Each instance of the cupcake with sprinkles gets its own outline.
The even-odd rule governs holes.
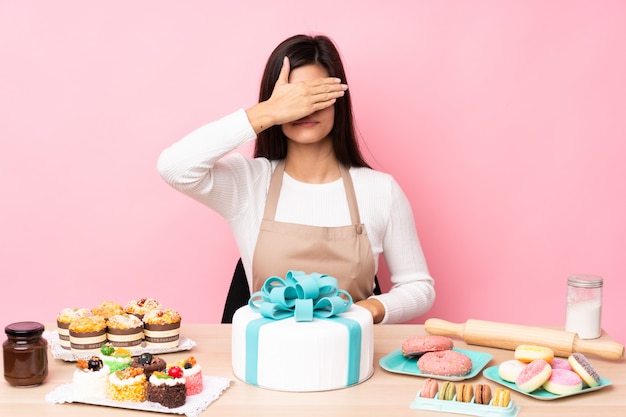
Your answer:
[[[79,318],[94,316],[90,309],[86,308],[63,308],[57,316],[57,326],[60,346],[64,349],[71,349],[69,333],[69,325],[75,320]]]
[[[107,340],[115,347],[132,347],[140,345],[143,341],[144,336],[143,323],[139,318],[131,314],[112,315],[107,322]]]
[[[181,321],[181,317],[179,313],[171,308],[164,310],[153,310],[149,311],[145,314],[143,319],[144,325],[144,337],[146,346],[163,347],[163,348],[176,347],[179,345],[179,340]]]
[[[132,300],[127,303],[125,307],[125,313],[136,315],[139,319],[143,319],[144,315],[149,311],[154,310],[158,310],[162,309],[162,304],[155,299],[151,298],[142,298],[138,300]]]
[[[188,396],[193,395],[200,394],[203,390],[203,383],[202,368],[197,362],[194,356],[190,356],[182,361],[177,362],[173,364],[180,367],[183,371],[184,376],[186,380],[186,391]]]

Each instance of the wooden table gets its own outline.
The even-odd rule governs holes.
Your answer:
[[[364,383],[345,389],[315,393],[292,393],[273,391],[252,386],[235,379],[231,369],[230,340],[231,330],[230,325],[212,324],[185,324],[182,329],[181,334],[196,341],[197,345],[190,351],[162,355],[167,362],[183,359],[192,353],[202,365],[204,375],[219,376],[233,379],[230,387],[203,412],[201,416],[269,416],[273,417],[340,416],[409,416],[413,417],[459,415],[445,413],[410,409],[409,405],[414,399],[423,382],[424,378],[387,372],[378,365],[379,359],[400,347],[401,342],[410,336],[426,335],[423,325],[375,325],[375,374]],[[610,380],[612,385],[597,391],[552,401],[537,400],[512,391],[512,399],[521,407],[519,416],[583,416],[622,417],[626,415],[626,360],[612,361],[588,355],[589,359],[600,375]],[[45,395],[64,383],[70,382],[75,365],[50,357],[49,376],[42,386],[31,388],[14,388],[4,381],[0,381],[0,417],[37,416],[132,416],[136,417],[162,415],[154,413],[80,404],[50,404],[45,401]],[[488,366],[496,365],[513,357],[512,351],[466,345],[462,340],[454,338],[455,346],[464,349],[478,350],[491,353],[495,356]],[[490,383],[494,390],[498,385],[480,375],[472,379],[472,383]],[[47,325],[47,329],[54,330],[54,325]]]

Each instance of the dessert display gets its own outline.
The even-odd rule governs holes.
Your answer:
[[[138,300],[132,300],[127,303],[124,309],[126,313],[135,315],[141,320],[148,311],[155,310],[159,310],[163,308],[160,302],[152,298],[142,298]]]
[[[181,317],[179,313],[172,309],[160,310],[151,310],[146,313],[143,318],[144,328],[144,335],[146,346],[150,346],[173,347],[178,346],[179,342],[181,321]]]
[[[99,316],[93,316],[89,317],[82,317],[75,320],[69,325],[69,332],[71,351],[78,356],[89,356],[98,353],[99,349],[106,343],[106,324],[105,319]]]
[[[107,395],[109,399],[117,401],[123,401],[142,402],[147,400],[147,382],[142,368],[133,368],[129,367],[115,372],[114,372],[109,375],[109,385]]]
[[[143,322],[137,316],[130,314],[120,314],[109,317],[107,321],[107,339],[113,346],[120,347],[128,347],[140,345],[143,342],[144,336]]]
[[[56,320],[59,337],[59,341],[62,348],[67,349],[71,349],[69,334],[69,327],[72,322],[77,319],[83,317],[94,316],[90,309],[86,308],[63,308],[59,313]]]
[[[179,366],[183,371],[184,376],[186,380],[186,392],[187,396],[199,394],[203,391],[203,385],[202,368],[197,362],[194,356],[190,356],[182,361],[174,363],[173,365]]]
[[[503,362],[500,366],[486,369],[484,375],[490,379],[514,389],[524,394],[543,399],[552,399],[584,392],[587,389],[599,388],[603,386],[610,385],[610,381],[604,380],[600,377],[586,357],[580,353],[572,353],[567,359],[554,357],[549,349],[541,346],[529,346],[525,345],[519,349],[525,353],[521,355],[516,352],[514,356],[530,362],[523,362],[519,359],[508,360]]]
[[[88,399],[103,399],[107,397],[108,384],[110,371],[108,366],[104,365],[102,360],[98,356],[93,356],[87,360],[83,359],[77,361],[77,368],[74,372],[73,377],[73,398],[78,401]]]
[[[353,304],[350,295],[337,288],[337,280],[331,276],[290,271],[285,278],[271,277],[265,283],[262,290],[252,295],[248,306],[244,306],[235,312],[232,323],[232,364],[234,374],[244,382],[266,388],[287,391],[319,391],[343,388],[365,381],[373,373],[373,326],[371,312]]]
[[[104,364],[108,366],[111,373],[128,368],[132,362],[132,358],[130,353],[127,349],[121,348],[116,348],[109,344],[104,344],[100,350]]]
[[[147,388],[147,397],[148,401],[156,402],[168,408],[175,408],[184,405],[186,401],[186,382],[182,369],[178,366],[172,366],[165,372],[157,371],[153,373],[149,380]]]
[[[57,314],[57,327],[56,332],[47,332],[47,337],[50,341],[51,351],[54,358],[72,361],[79,359],[86,359],[93,354],[97,354],[100,347],[105,343],[109,343],[113,346],[127,348],[133,356],[138,356],[142,353],[147,352],[154,354],[158,354],[190,349],[195,345],[194,341],[180,336],[181,316],[179,312],[170,308],[164,308],[160,302],[153,298],[142,298],[128,301],[124,307],[116,301],[106,301],[99,303],[96,307],[70,308],[64,308]],[[75,348],[72,349],[70,338],[70,324],[81,318],[81,323],[76,325]],[[101,331],[104,325],[104,337]],[[88,317],[94,322],[86,321]],[[146,321],[142,320],[147,316]]]
[[[134,357],[130,366],[143,369],[147,379],[149,379],[153,372],[158,371],[162,371],[166,369],[166,362],[162,359],[148,352],[146,352],[137,357]]]
[[[437,393],[433,395],[432,390],[433,384],[427,379],[410,407],[412,408],[470,415],[514,417],[519,413],[519,407],[511,400],[511,393],[509,389],[499,387],[493,392],[489,384],[482,384],[460,383],[456,384],[450,381],[445,381],[440,387]]]

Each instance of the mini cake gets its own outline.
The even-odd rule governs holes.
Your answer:
[[[98,353],[100,348],[106,343],[106,323],[103,317],[96,316],[90,317],[82,317],[75,320],[70,324],[69,329],[70,344],[72,352],[79,358],[85,358]]]
[[[143,316],[149,311],[154,310],[158,310],[162,309],[162,305],[156,300],[151,298],[143,298],[139,300],[132,300],[126,304],[125,309],[125,313],[136,315],[139,319],[143,319]]]
[[[290,271],[284,281],[276,276],[268,279],[263,287],[259,309],[258,293],[253,294],[248,305],[240,308],[234,314],[232,324],[232,365],[234,374],[244,382],[266,388],[285,391],[320,391],[338,389],[358,384],[368,379],[373,372],[373,322],[371,312],[353,303],[349,295],[341,290],[330,291],[337,286],[337,279],[325,275],[313,274],[303,277],[297,272]],[[306,292],[305,296],[290,305],[307,307],[316,306],[320,308],[307,311],[302,315],[294,307],[293,314],[288,309],[274,310],[271,305],[272,293],[281,287],[277,282],[291,287],[298,286]],[[273,311],[281,311],[280,317],[268,317]],[[291,315],[282,316],[283,312]],[[266,309],[265,303],[270,303]]]
[[[102,359],[105,365],[109,367],[111,373],[128,368],[132,362],[132,358],[130,353],[127,349],[121,348],[115,348],[110,344],[105,344],[101,349]]]
[[[57,316],[57,326],[59,338],[60,346],[64,349],[71,349],[71,346],[69,336],[69,327],[72,322],[77,319],[83,317],[88,317],[93,315],[90,309],[84,308],[64,308]]]
[[[149,311],[145,314],[143,319],[144,325],[144,334],[146,346],[170,347],[174,347],[178,346],[180,333],[181,317],[179,313],[171,309],[165,310],[153,310]]]
[[[162,359],[147,352],[145,352],[138,357],[134,357],[132,362],[130,366],[144,369],[144,373],[148,380],[154,371],[162,371],[166,369],[166,362]]]
[[[143,322],[133,314],[124,314],[111,316],[107,321],[107,339],[114,347],[131,347],[140,345],[144,339]]]
[[[93,356],[87,360],[79,359],[77,362],[77,368],[73,375],[73,401],[79,401],[89,399],[105,399],[107,396],[107,392],[109,381],[109,369],[98,356]]]
[[[187,395],[193,395],[200,394],[203,390],[203,379],[201,366],[197,362],[194,356],[190,356],[182,361],[174,363],[173,365],[179,366],[183,371],[184,376],[186,380],[186,385]]]
[[[130,368],[114,372],[109,375],[109,385],[107,395],[108,398],[116,401],[126,401],[141,402],[146,401],[147,395],[147,383],[146,378],[141,368]]]
[[[115,315],[124,314],[124,308],[119,304],[115,302],[109,301],[104,301],[98,306],[92,309],[93,314],[107,319]]]
[[[175,408],[184,405],[186,401],[186,380],[183,374],[183,370],[177,366],[172,366],[165,372],[158,371],[153,373],[149,380],[147,391],[147,399],[152,402],[156,402],[168,408]]]

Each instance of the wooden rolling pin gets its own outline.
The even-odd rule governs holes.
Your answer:
[[[624,357],[624,346],[607,337],[591,340],[580,339],[576,333],[539,327],[503,323],[470,319],[464,324],[458,324],[439,319],[433,318],[425,321],[425,330],[430,334],[450,336],[454,335],[462,338],[468,344],[512,350],[521,344],[538,345],[551,348],[556,356],[567,357],[573,353],[593,354],[606,359],[617,360]]]

